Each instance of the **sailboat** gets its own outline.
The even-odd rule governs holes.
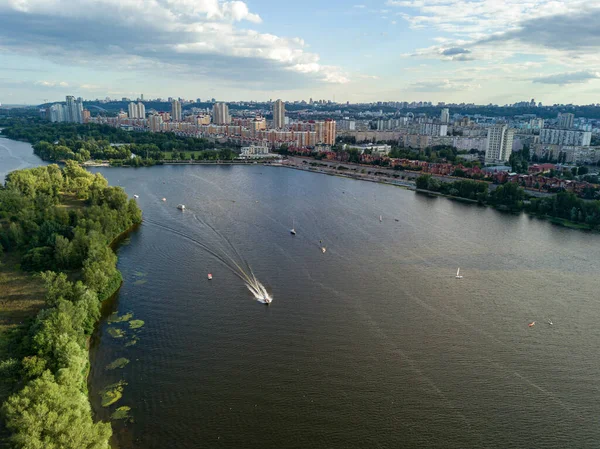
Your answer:
[[[457,273],[455,277],[457,279],[462,279],[463,277],[464,276],[460,275],[460,268],[458,268]]]
[[[382,222],[382,215],[379,216],[379,221]]]
[[[294,219],[293,221],[293,225],[290,231],[290,234],[295,235],[296,235],[296,233],[294,223]]]

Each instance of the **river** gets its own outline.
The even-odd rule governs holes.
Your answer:
[[[32,146],[28,143],[7,139],[0,134],[0,183],[4,183],[6,175],[10,172],[15,170],[29,168],[47,164],[34,154]]]
[[[600,439],[600,382],[595,354],[600,344],[598,273],[600,269],[600,235],[563,228],[525,215],[509,215],[487,208],[428,196],[395,187],[275,167],[255,166],[167,166],[147,168],[93,168],[115,185],[122,185],[130,195],[137,194],[146,221],[117,251],[125,282],[108,312],[129,313],[146,324],[136,331],[103,319],[94,338],[90,379],[91,402],[98,417],[107,421],[117,406],[130,406],[133,422],[113,421],[116,445],[121,448],[414,448],[529,448],[598,447]],[[237,274],[229,258],[247,264],[275,298],[269,307],[257,302]],[[114,406],[102,409],[98,392],[107,384],[125,380],[123,398]],[[131,360],[124,368],[108,370],[104,367],[121,356]],[[126,336],[115,338],[107,331],[120,326]],[[185,213],[176,209],[178,203],[186,204]],[[298,235],[289,235],[293,220]],[[459,266],[464,279],[454,279]]]

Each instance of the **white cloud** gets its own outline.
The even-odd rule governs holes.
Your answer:
[[[0,0],[0,50],[64,60],[71,64],[92,65],[126,63],[138,70],[145,67],[152,69],[159,66],[168,70],[221,79],[259,81],[279,80],[283,82],[303,83],[301,76],[308,76],[304,82],[348,82],[341,69],[320,63],[318,55],[308,51],[302,39],[281,37],[239,26],[242,22],[249,26],[263,21],[259,15],[250,11],[247,4],[242,1],[190,0]]]
[[[531,79],[534,83],[551,84],[561,85],[574,84],[586,83],[591,80],[600,78],[600,73],[593,72],[587,71],[580,71],[576,72],[571,72],[554,74],[546,76],[542,76]]]

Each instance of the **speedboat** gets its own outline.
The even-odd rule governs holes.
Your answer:
[[[546,322],[550,325],[553,325],[553,322],[550,320],[549,320]]]
[[[293,225],[291,229],[290,230],[290,234],[292,235],[296,235],[295,226],[294,219],[293,221]]]
[[[208,280],[212,280],[213,278],[211,273],[208,273]]]
[[[325,253],[326,251],[326,247],[322,247],[321,249],[322,253]]]
[[[139,195],[135,194],[134,193],[133,198],[137,199],[138,197],[139,199]]]
[[[460,275],[460,268],[458,268],[457,273],[455,277],[457,279],[462,279],[463,277],[464,276]]]
[[[185,205],[181,204],[180,203],[177,207],[177,209],[181,210],[181,211],[185,210]]]
[[[166,202],[166,198],[162,198],[162,201],[165,202]]]
[[[382,222],[382,215],[379,216],[379,221]]]

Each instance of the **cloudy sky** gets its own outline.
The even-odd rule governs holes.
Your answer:
[[[206,0],[0,0],[0,104],[37,103],[61,99],[67,94],[93,98],[136,96],[154,97],[215,98],[220,100],[325,99],[353,102],[415,100],[504,104],[533,98],[544,103],[600,103],[600,0],[376,0],[363,2],[308,0],[297,2],[264,0],[230,1]]]

